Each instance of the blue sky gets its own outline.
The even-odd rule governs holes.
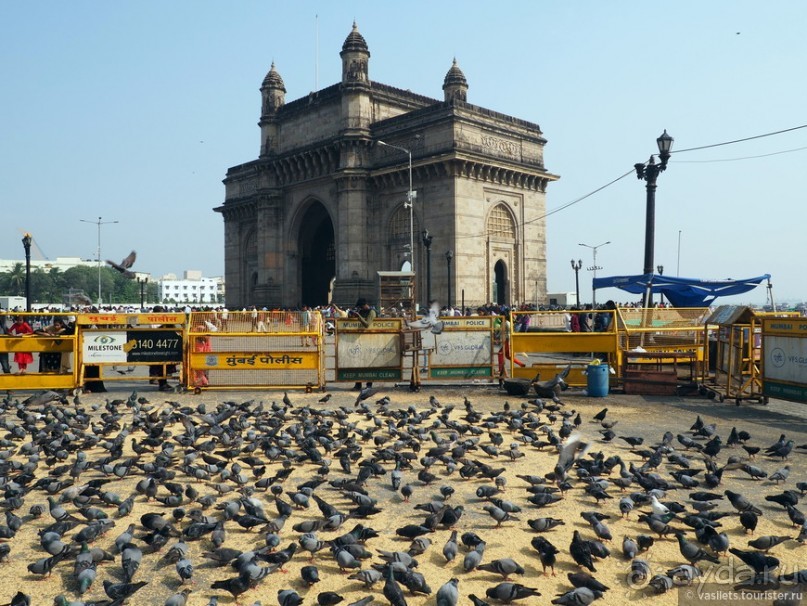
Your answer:
[[[455,56],[469,83],[468,102],[538,123],[546,136],[545,165],[562,179],[548,188],[547,207],[551,212],[603,186],[649,158],[664,128],[675,138],[674,152],[807,125],[807,85],[803,77],[807,56],[802,30],[807,20],[807,2],[686,1],[663,4],[643,2],[378,2],[139,1],[135,2],[44,1],[0,3],[3,131],[0,141],[2,220],[0,224],[0,258],[22,258],[21,230],[31,231],[44,255],[96,258],[97,228],[80,220],[120,221],[102,228],[102,257],[119,260],[133,248],[138,250],[136,269],[157,275],[199,268],[207,275],[223,274],[223,221],[212,209],[223,202],[226,168],[257,158],[259,142],[260,85],[273,59],[286,84],[287,102],[340,81],[339,50],[355,19],[370,48],[370,79],[440,99],[443,78]],[[802,242],[805,219],[807,128],[744,143],[676,154],[658,181],[655,260],[669,274],[708,279],[739,278],[771,273],[776,300],[807,300]],[[590,299],[592,251],[579,245],[612,241],[596,254],[601,276],[641,273],[644,251],[645,188],[632,174],[604,190],[547,218],[549,291],[574,291],[570,259],[582,259],[581,299]],[[765,288],[760,288],[731,302],[765,302]],[[629,300],[618,291],[602,291],[597,299]]]

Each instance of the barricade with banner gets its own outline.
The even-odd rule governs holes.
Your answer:
[[[0,389],[5,390],[74,389],[77,385],[76,358],[76,338],[72,316],[63,313],[19,312],[0,313]]]
[[[228,312],[225,318],[218,312],[192,312],[189,319],[188,337],[186,386],[192,389],[286,388],[321,388],[325,386],[325,375],[323,349],[323,323],[319,311],[251,311]]]
[[[186,317],[184,313],[159,312],[126,314],[125,313],[84,313],[76,316],[79,362],[78,384],[83,385],[88,378],[88,368],[97,369],[98,373],[93,373],[92,380],[109,381],[164,380],[176,374],[181,379],[181,365],[183,361]],[[149,373],[141,373],[144,367],[149,367]]]
[[[403,320],[399,318],[376,318],[367,329],[358,320],[339,318],[336,323],[336,380],[357,382],[366,381],[400,381],[403,377],[402,332]]]
[[[807,403],[807,318],[802,317],[792,318],[762,318],[762,383],[764,396],[798,402]]]
[[[472,317],[447,317],[439,319],[443,322],[443,331],[439,334],[434,334],[429,330],[424,331],[424,342],[428,339],[434,339],[434,344],[428,355],[428,379],[471,379],[492,378],[494,373],[493,336],[493,318],[489,316],[474,316]]]

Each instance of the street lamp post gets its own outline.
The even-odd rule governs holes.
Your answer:
[[[409,149],[378,140],[378,144],[401,151],[407,154],[408,158],[408,190],[407,201],[404,206],[409,209],[410,239],[409,246],[410,264],[414,272],[414,243],[413,220],[413,205],[415,194],[412,188],[413,184],[412,169],[412,153]]]
[[[663,276],[664,266],[660,264],[658,265],[657,266],[657,273],[661,276]],[[660,291],[660,303],[663,304],[664,299],[664,295]]]
[[[449,308],[452,308],[452,301],[451,278],[451,263],[454,256],[453,251],[449,250],[445,253],[445,257],[447,262],[447,304]]]
[[[426,292],[427,296],[426,301],[427,306],[431,303],[431,258],[430,253],[433,237],[427,230],[423,230],[422,234],[422,241],[426,250]]]
[[[79,220],[82,222],[96,224],[97,226],[97,252],[98,274],[98,306],[100,307],[102,303],[101,288],[101,272],[102,268],[101,251],[101,226],[107,224],[114,224],[120,222],[116,220],[110,221],[102,221],[102,217],[99,216],[97,221],[83,220]]]
[[[26,309],[27,313],[31,311],[31,299],[30,288],[31,284],[30,273],[30,266],[32,237],[30,233],[25,233],[22,242],[24,247],[26,264],[25,272],[25,287]]]
[[[571,261],[571,266],[575,273],[576,301],[575,305],[578,306],[580,305],[580,301],[579,276],[579,271],[582,267],[582,260],[578,260],[576,263],[573,258]]]
[[[140,293],[140,307],[142,311],[145,306],[145,297],[144,290],[148,283],[148,278],[146,277],[143,278],[137,277],[137,282],[139,283]]]
[[[643,273],[648,275],[653,273],[654,261],[654,236],[655,214],[655,196],[658,175],[666,169],[674,139],[665,130],[657,139],[660,163],[656,165],[652,154],[647,163],[638,163],[634,165],[638,179],[646,181],[646,224]],[[643,305],[649,307],[652,300],[652,285],[648,284],[645,293]]]
[[[611,243],[611,241],[607,241],[603,243],[594,246],[582,243],[578,245],[592,249],[593,255],[593,262],[592,266],[586,269],[593,272],[593,279],[596,279],[597,275],[597,271],[603,268],[597,265],[597,250],[601,247],[607,245]],[[592,308],[596,308],[596,290],[592,287]]]

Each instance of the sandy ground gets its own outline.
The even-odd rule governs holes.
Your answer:
[[[541,509],[529,504],[521,474],[543,475],[552,471],[558,454],[551,446],[540,450],[520,440],[520,434],[501,423],[494,429],[503,435],[502,453],[514,442],[525,456],[512,460],[503,453],[495,458],[479,450],[467,456],[503,470],[507,488],[498,496],[519,506],[518,520],[504,522],[500,529],[482,508],[488,502],[476,496],[476,489],[493,481],[461,478],[456,470],[451,476],[440,462],[430,468],[439,478],[428,486],[417,479],[420,463],[404,473],[403,483],[412,485],[413,494],[408,504],[391,487],[389,474],[368,481],[367,489],[383,511],[365,520],[349,520],[338,531],[317,533],[320,540],[334,539],[359,522],[376,530],[380,536],[366,542],[370,552],[407,550],[411,541],[395,537],[395,528],[423,521],[425,514],[413,505],[440,499],[439,487],[449,485],[456,489],[448,504],[464,504],[465,512],[455,527],[458,532],[474,531],[487,542],[483,563],[510,556],[523,566],[526,574],[510,579],[536,589],[543,595],[518,602],[540,604],[571,588],[565,574],[579,571],[568,552],[573,530],[592,540],[595,534],[579,513],[595,510],[610,514],[611,556],[597,562],[596,578],[611,588],[597,604],[622,604],[631,599],[670,605],[679,599],[676,590],[657,597],[643,587],[632,587],[626,582],[631,563],[621,555],[621,542],[624,535],[652,534],[634,510],[626,520],[618,512],[620,492],[615,486],[607,491],[614,497],[598,506],[577,481],[561,502]],[[577,433],[605,456],[617,455],[639,467],[643,460],[622,439],[603,444],[592,415],[608,406],[607,420],[617,420],[616,435],[644,437],[644,447],[658,442],[665,431],[687,434],[697,415],[706,423],[715,423],[724,443],[733,425],[751,433],[751,444],[766,448],[784,432],[799,445],[807,442],[807,433],[801,405],[774,401],[769,406],[720,404],[701,398],[671,398],[613,395],[590,399],[571,391],[564,393],[562,410],[573,416],[579,413],[583,421]],[[47,492],[37,488],[26,495],[24,505],[15,512],[25,520],[15,537],[8,541],[12,554],[0,567],[0,603],[7,603],[19,589],[31,596],[31,605],[50,605],[57,594],[90,602],[104,599],[103,579],[122,580],[120,557],[99,566],[96,581],[84,596],[78,597],[72,557],[58,564],[49,578],[29,574],[27,564],[45,555],[36,534],[53,521],[47,510]],[[367,595],[380,604],[389,603],[382,594],[383,580],[370,589],[340,573],[327,548],[310,561],[299,549],[284,571],[271,574],[240,598],[240,604],[277,604],[279,589],[296,589],[306,605],[317,604],[317,595],[328,590],[342,594],[345,606]],[[378,410],[373,400],[388,395],[391,409],[430,410],[429,395],[436,396],[443,407],[454,406],[448,418],[463,423],[465,397],[485,417],[504,408],[534,410],[533,406],[491,388],[425,389],[418,394],[382,385],[379,394],[367,402],[371,411]],[[428,535],[432,545],[416,560],[432,591],[432,595],[405,595],[408,605],[434,604],[436,591],[453,576],[459,579],[460,604],[470,604],[470,593],[485,599],[485,591],[502,580],[498,574],[463,570],[464,548],[452,563],[447,563],[441,552],[451,530],[442,528]],[[785,484],[753,480],[739,470],[725,471],[719,493],[728,488],[742,493],[765,512],[754,535],[798,535],[781,507],[763,499],[806,479],[804,451],[794,450],[790,457],[791,475]],[[128,601],[132,604],[162,604],[182,587],[174,566],[163,557],[177,539],[171,539],[159,553],[146,553],[134,579],[149,583]],[[281,403],[283,392],[164,394],[139,384],[140,395],[150,400],[144,407],[159,410],[204,404],[209,412],[223,401]],[[201,554],[213,546],[208,537],[188,543],[195,570],[188,605],[205,605],[216,595],[222,605],[236,602],[227,592],[211,589],[211,582],[235,576],[233,569],[211,567]],[[355,394],[338,385],[328,403],[318,403],[321,394],[289,393],[294,406],[287,415],[287,427],[299,422],[293,414],[307,406],[317,410],[348,409],[350,422],[363,429],[373,425],[372,415],[359,414],[353,406]],[[114,540],[131,523],[137,524],[135,543],[144,549],[141,515],[153,511],[171,517],[172,508],[137,494],[132,514],[119,518],[114,507],[102,506],[116,525],[93,544],[114,552]],[[546,516],[564,519],[564,525],[542,534],[560,550],[555,577],[544,574],[530,540],[538,534],[529,528],[526,520]],[[673,536],[657,542],[643,557],[655,575],[684,562]],[[791,539],[771,550],[784,572],[807,567],[807,549]],[[80,476],[77,485],[100,477],[111,481],[103,487],[127,498],[143,475],[136,469],[122,480],[93,468]],[[228,521],[226,546],[246,550],[264,545],[263,534]],[[291,528],[296,523],[323,517],[313,503],[309,510],[295,510],[280,532],[280,548],[298,541],[300,534]],[[107,399],[126,398],[132,390],[116,385],[116,393],[81,395],[81,406],[99,416]],[[196,487],[201,495],[215,495],[219,503],[236,497],[233,492],[219,496],[214,487],[220,477],[204,481],[189,478],[177,467],[176,481]],[[297,485],[315,476],[318,465],[300,464],[282,484],[287,502]],[[734,548],[751,549],[735,515],[720,520]],[[354,505],[338,491],[323,483],[315,492],[344,512]],[[735,579],[744,566],[732,556],[720,556],[720,579]],[[312,563],[318,567],[321,582],[309,588],[302,583],[299,569]],[[785,463],[759,455],[752,463],[772,473]],[[349,477],[333,459],[328,480],[355,477],[358,467],[355,463]],[[270,518],[277,515],[271,492],[256,492]],[[741,448],[724,448],[716,459],[722,466],[730,456],[746,459]],[[665,500],[688,504],[689,489],[670,490]],[[29,435],[12,446],[11,461],[25,461],[18,447],[31,439]],[[34,520],[27,512],[35,503],[46,507],[43,517]],[[669,482],[674,466],[664,461],[657,471]],[[371,439],[360,443],[364,460],[376,449]],[[127,438],[123,456],[132,456],[130,438],[142,439],[143,433],[135,431]],[[36,478],[46,477],[52,470],[43,460],[36,469]],[[6,428],[19,421],[12,410],[1,417]],[[694,531],[679,521],[671,522],[695,542]],[[108,453],[97,447],[86,453],[95,462]],[[558,432],[561,420],[550,422],[545,411],[539,419]],[[272,461],[264,474],[271,477],[282,465]],[[131,421],[131,412],[122,406],[121,426]],[[220,519],[221,511],[211,506],[202,513]],[[434,435],[445,438],[450,430],[437,424]],[[171,427],[173,439],[184,430],[179,422]],[[696,454],[691,452],[692,467],[703,468]],[[479,435],[480,444],[490,443],[488,430]],[[377,556],[362,563],[365,569],[381,560]],[[65,503],[66,510],[80,517],[73,503]],[[140,463],[153,460],[154,452],[142,455]],[[440,411],[423,422],[431,428]],[[726,500],[718,510],[734,512]],[[387,419],[375,436],[385,436]],[[81,526],[63,536],[67,543]],[[433,445],[425,442],[419,458]],[[176,445],[179,460],[185,449]],[[189,524],[187,518],[176,526],[183,528]],[[186,510],[198,506],[184,502]]]

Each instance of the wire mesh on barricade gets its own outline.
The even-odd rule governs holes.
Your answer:
[[[238,312],[229,312],[223,319],[221,312],[192,312],[190,320],[188,358],[188,387],[193,389],[298,387],[309,388],[324,386],[323,340],[321,315],[319,311],[247,310]]]

